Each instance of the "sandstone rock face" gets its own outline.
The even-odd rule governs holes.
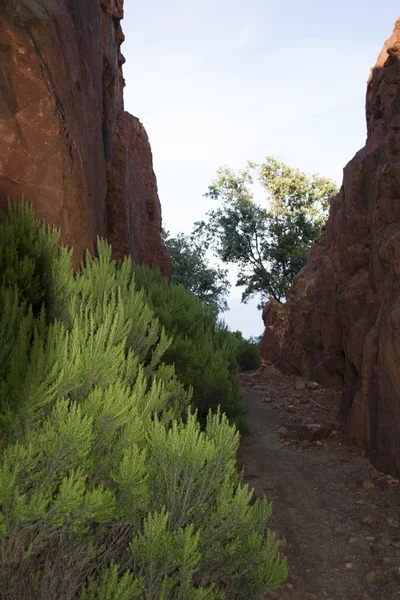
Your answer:
[[[400,18],[392,35],[387,41],[369,78],[366,103],[368,135],[365,147],[359,151],[345,168],[342,188],[332,204],[327,227],[313,245],[309,261],[295,279],[284,306],[278,306],[272,301],[266,305],[263,316],[266,328],[263,343],[263,355],[284,370],[300,374],[329,386],[343,386],[342,412],[347,421],[347,440],[364,446],[372,460],[380,469],[400,473]]]
[[[22,194],[33,204],[37,215],[61,228],[63,242],[75,248],[75,260],[78,265],[87,249],[94,252],[97,235],[111,240],[117,257],[131,253],[135,261],[158,266],[167,276],[171,269],[170,258],[160,238],[161,213],[149,142],[144,129],[138,120],[124,111],[121,43],[124,39],[120,23],[123,13],[123,0],[59,0],[60,14],[50,21],[16,24],[10,9],[0,2],[0,208],[5,209],[7,195],[18,200]]]

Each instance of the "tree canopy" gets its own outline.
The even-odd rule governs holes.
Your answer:
[[[226,298],[230,288],[230,284],[227,278],[227,271],[222,268],[210,265],[209,260],[206,255],[207,250],[205,246],[201,241],[199,242],[192,236],[182,233],[178,233],[176,237],[171,237],[169,232],[163,230],[163,236],[164,242],[168,249],[171,256],[173,269],[172,280],[173,284],[181,284],[194,295],[204,303],[220,312],[228,311],[228,307]]]
[[[328,214],[330,202],[338,190],[336,185],[331,179],[317,175],[309,175],[291,167],[275,157],[267,157],[263,163],[259,164],[249,162],[244,171],[236,172],[227,167],[220,168],[206,195],[219,203],[217,207],[207,213],[208,220],[195,223],[195,235],[202,240],[205,248],[211,248],[223,262],[236,264],[239,268],[237,286],[246,286],[242,296],[244,302],[255,296],[261,297],[261,305],[271,297],[281,303],[285,298],[293,278],[307,261],[311,244],[319,234]],[[257,180],[266,196],[261,205],[254,200],[253,185]]]

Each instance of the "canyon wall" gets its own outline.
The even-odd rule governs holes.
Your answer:
[[[58,0],[58,15],[51,19],[20,18],[12,8],[11,0],[8,5],[1,1],[0,12],[0,209],[4,210],[8,197],[19,199],[22,194],[33,204],[37,216],[61,228],[63,243],[74,247],[75,263],[79,264],[87,248],[94,253],[97,235],[112,242],[115,258],[130,253],[134,261],[158,266],[166,276],[171,272],[170,258],[161,240],[161,211],[149,142],[144,128],[138,119],[124,111],[122,66],[124,62],[120,47],[124,39],[120,23],[123,16],[123,0]]]
[[[313,245],[308,263],[296,277],[284,305],[271,301],[264,308],[263,317],[266,328],[262,344],[262,356],[278,365],[282,370],[300,374],[329,386],[343,387],[342,414],[347,423],[346,434],[349,442],[364,446],[370,458],[376,466],[396,474],[400,474],[400,18],[392,35],[386,42],[368,81],[366,104],[367,130],[367,143],[345,167],[342,188],[332,203],[326,228]]]

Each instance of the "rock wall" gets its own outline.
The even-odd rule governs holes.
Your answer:
[[[10,5],[0,4],[0,209],[5,209],[7,196],[19,199],[22,194],[33,204],[37,215],[61,228],[63,242],[75,248],[75,260],[78,265],[87,248],[93,253],[97,236],[105,237],[111,242],[117,257],[130,253],[135,261],[158,266],[165,275],[170,274],[171,266],[169,255],[161,240],[161,211],[149,142],[144,128],[136,118],[124,111],[122,66],[124,62],[120,47],[124,39],[120,23],[123,16],[123,0],[58,0],[60,11],[57,17],[48,21],[16,21]]]
[[[337,197],[333,200],[326,228],[313,245],[309,261],[295,279],[284,306],[272,301],[265,306],[263,316],[266,328],[262,348],[263,356],[275,363],[283,370],[300,374],[330,386],[343,386],[342,415],[347,421],[347,437],[349,442],[363,445],[371,459],[378,467],[396,474],[400,473],[400,18],[392,35],[386,42],[368,81],[366,105],[368,133],[366,144],[345,167],[342,187]]]

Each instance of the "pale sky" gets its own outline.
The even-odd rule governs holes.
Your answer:
[[[380,4],[366,0],[337,0],[333,2],[313,0],[246,0],[148,0],[144,2],[125,0],[125,18],[122,24],[126,38],[123,47],[126,109],[139,118],[146,127],[151,143],[165,227],[174,234],[180,231],[190,232],[195,221],[202,219],[214,203],[203,197],[218,167],[224,165],[237,169],[243,168],[248,160],[261,161],[268,155],[276,155],[292,166],[305,171],[330,176],[340,184],[344,166],[365,143],[365,95],[367,78],[384,42],[390,35],[400,12],[398,1],[388,0]],[[255,302],[240,305],[241,290],[233,287],[229,302],[231,310],[223,315],[230,328],[241,330],[246,337],[263,333],[263,323]]]

